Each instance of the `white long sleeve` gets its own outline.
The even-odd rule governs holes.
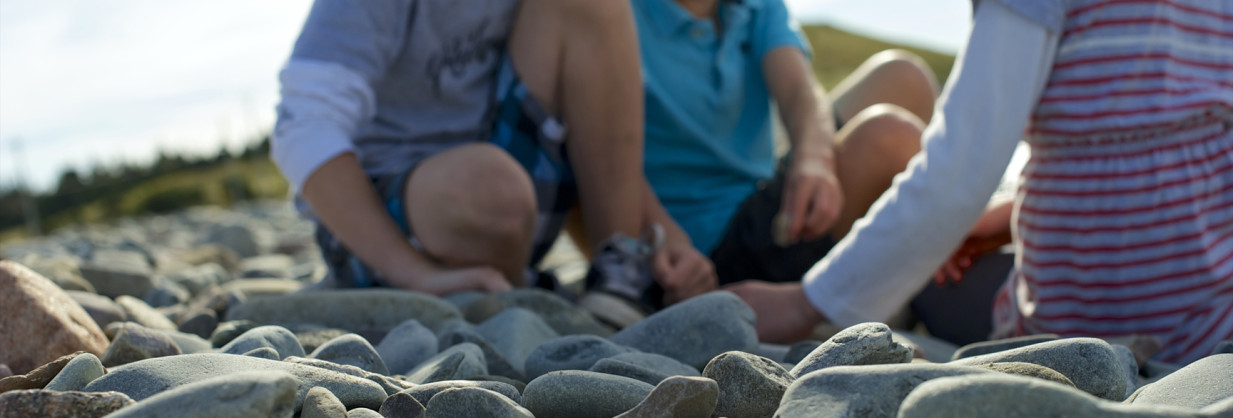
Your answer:
[[[923,133],[923,150],[911,160],[905,172],[896,177],[892,186],[827,256],[808,271],[803,281],[806,295],[816,309],[837,325],[846,326],[867,321],[885,321],[904,306],[928,283],[928,278],[962,241],[984,209],[1027,126],[1031,112],[1039,98],[1051,68],[1058,37],[994,1],[980,2],[970,40],[958,57],[931,123]]]
[[[339,64],[319,61],[291,60],[280,74],[282,100],[278,106],[279,117],[272,140],[272,159],[286,176],[294,191],[298,193],[309,176],[324,163],[345,152],[356,152],[352,141],[362,122],[372,118],[376,111],[376,100],[372,89],[362,76]]]

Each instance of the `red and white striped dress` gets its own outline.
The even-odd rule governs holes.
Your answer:
[[[995,326],[1000,336],[1046,333],[1074,336],[1156,335],[1166,344],[1156,359],[1182,364],[1206,356],[1219,341],[1233,339],[1233,0],[1082,0],[1059,2],[1067,9],[1054,64],[1029,130],[1032,155],[1023,172],[1016,210],[1017,269],[995,301]]]

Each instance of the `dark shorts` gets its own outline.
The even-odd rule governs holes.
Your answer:
[[[773,219],[780,210],[784,186],[784,164],[774,178],[759,185],[758,190],[747,198],[732,218],[720,242],[711,255],[720,286],[750,279],[778,282],[800,281],[804,275],[813,265],[827,254],[836,242],[830,235],[811,241],[803,241],[787,247],[781,247],[775,244],[772,233]]]
[[[577,202],[577,190],[571,167],[565,156],[565,127],[543,109],[517,77],[509,60],[505,59],[499,72],[493,98],[495,114],[491,133],[488,142],[505,150],[526,169],[533,183],[539,210],[530,266],[534,266],[547,254],[563,226],[567,213]],[[316,240],[330,273],[323,287],[361,288],[366,287],[388,286],[387,282],[353,255],[327,228],[318,222],[316,230]],[[416,238],[405,217],[404,191],[406,182],[421,161],[407,161],[407,166],[403,171],[391,175],[371,177],[372,183],[387,211],[414,248],[424,254],[428,254]]]

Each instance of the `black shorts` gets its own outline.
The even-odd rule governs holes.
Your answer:
[[[711,255],[720,286],[750,279],[774,282],[789,282],[800,281],[805,273],[818,261],[826,255],[837,241],[829,235],[810,241],[802,241],[788,247],[781,247],[775,244],[772,233],[774,218],[780,210],[785,180],[783,176],[785,165],[781,164],[777,174],[774,178],[759,185],[758,190],[748,197],[733,216],[720,242]]]

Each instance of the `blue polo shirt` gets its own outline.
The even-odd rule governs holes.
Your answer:
[[[639,37],[645,87],[645,173],[653,189],[667,210],[689,235],[697,248],[707,255],[717,246],[733,215],[743,201],[755,191],[758,183],[773,176],[775,167],[770,115],[770,96],[762,71],[762,60],[768,52],[781,47],[793,47],[809,54],[808,44],[791,18],[782,0],[720,0],[719,12],[722,34],[711,19],[697,19],[673,0],[632,0]]]

